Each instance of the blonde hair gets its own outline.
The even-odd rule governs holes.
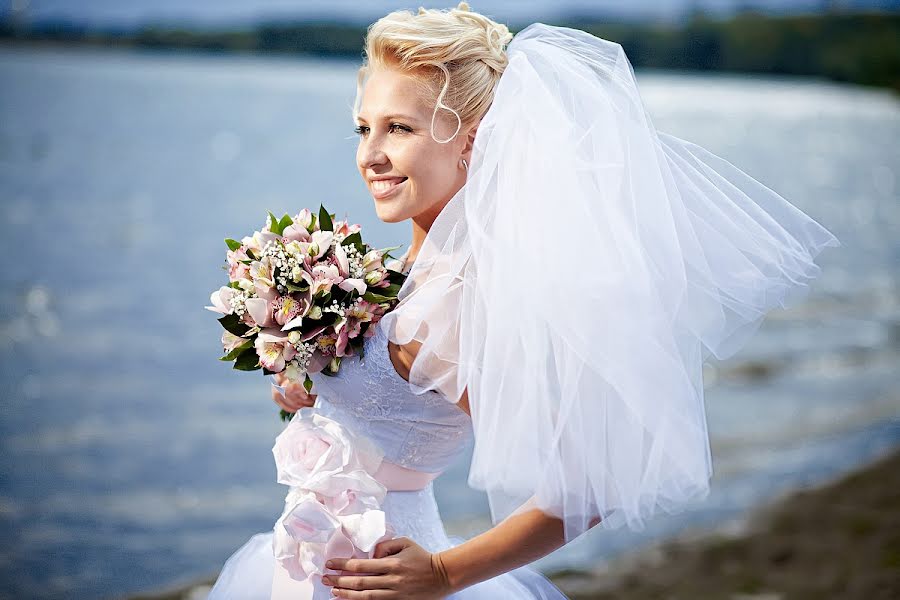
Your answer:
[[[462,127],[474,124],[486,113],[493,99],[494,89],[508,62],[505,47],[513,37],[507,27],[471,10],[466,2],[460,2],[457,8],[446,10],[419,8],[417,15],[405,10],[391,12],[368,27],[365,43],[365,57],[357,77],[357,94],[352,117],[357,118],[360,105],[363,82],[372,69],[391,68],[412,75],[419,81],[422,97],[435,106],[431,122],[431,135],[438,143],[446,143],[454,139]],[[441,108],[454,114],[458,124],[455,133],[446,140],[438,140],[434,134],[435,119]]]

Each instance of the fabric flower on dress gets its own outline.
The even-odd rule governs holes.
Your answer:
[[[297,412],[286,428],[276,439],[273,449],[279,483],[292,486],[286,498],[284,512],[275,525],[273,541],[274,557],[294,579],[318,583],[326,572],[324,564],[327,557],[370,558],[378,542],[393,538],[394,531],[386,521],[381,506],[388,489],[373,477],[383,460],[383,452],[367,438],[354,435],[339,423],[316,412],[314,408],[306,407]]]

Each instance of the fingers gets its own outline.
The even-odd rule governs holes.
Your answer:
[[[400,537],[383,541],[377,544],[373,556],[375,559],[398,553],[409,545],[410,541],[407,537]]]
[[[355,573],[365,573],[382,574],[391,573],[397,562],[393,559],[352,559],[334,558],[328,560],[326,567],[330,569],[340,570]],[[330,574],[329,577],[334,577]]]
[[[302,408],[306,407],[310,407],[314,405],[317,395],[306,393],[305,389],[301,383],[289,381],[281,384],[285,391],[284,395],[274,387],[271,388],[272,398],[281,407],[289,412],[296,412]]]
[[[286,401],[290,404],[297,406],[298,408],[313,406],[317,395],[307,393],[302,382],[289,382],[284,383]]]
[[[328,575],[323,578],[323,584],[346,590],[381,590],[392,589],[396,583],[396,577],[387,575]]]
[[[335,598],[344,598],[354,600],[398,600],[403,597],[397,592],[385,589],[369,590],[355,591],[357,590],[339,589],[331,589]]]
[[[274,387],[271,388],[271,393],[273,401],[280,407],[288,412],[296,412],[297,409],[292,408],[285,400],[283,395]]]

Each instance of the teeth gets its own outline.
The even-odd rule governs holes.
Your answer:
[[[373,189],[377,191],[384,191],[389,189],[402,182],[404,180],[398,179],[391,179],[387,180],[376,180],[372,182]]]

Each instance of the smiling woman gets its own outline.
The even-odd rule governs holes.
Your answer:
[[[292,486],[289,495],[297,508],[288,508],[271,533],[256,535],[227,561],[209,598],[326,598],[331,586],[335,598],[436,599],[450,595],[461,600],[560,600],[566,598],[547,578],[523,565],[560,544],[560,522],[537,511],[512,520],[513,530],[500,528],[466,548],[504,553],[506,559],[469,566],[439,554],[465,541],[447,537],[430,482],[459,457],[471,440],[472,424],[467,400],[412,392],[408,378],[420,344],[396,344],[378,324],[365,345],[365,359],[345,360],[337,377],[312,374],[311,406],[299,411],[277,443],[278,480]],[[466,182],[478,123],[489,105],[506,60],[503,46],[512,38],[507,28],[471,11],[464,2],[457,9],[391,13],[371,26],[366,42],[367,63],[360,69],[354,117],[359,143],[356,159],[359,171],[370,190],[378,217],[385,222],[411,221],[413,241],[404,256],[404,269],[413,265],[435,219]],[[303,476],[280,477],[282,472]]]

